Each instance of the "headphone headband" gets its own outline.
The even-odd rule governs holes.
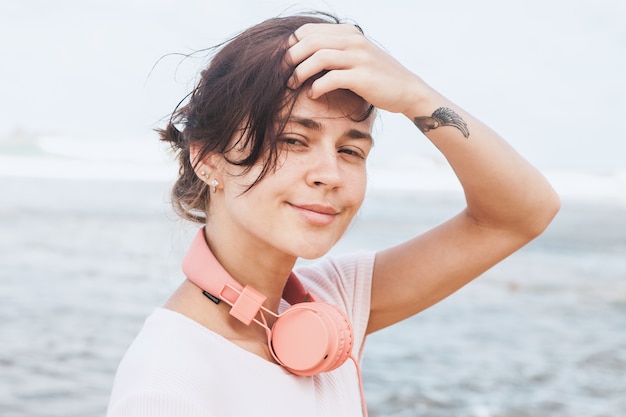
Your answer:
[[[190,281],[205,291],[224,301],[232,306],[231,315],[248,325],[258,313],[266,297],[255,289],[249,286],[243,286],[228,273],[215,257],[208,246],[204,233],[205,229],[201,228],[197,233],[183,261],[182,268],[185,275]],[[287,281],[282,297],[291,305],[314,300],[292,271]]]

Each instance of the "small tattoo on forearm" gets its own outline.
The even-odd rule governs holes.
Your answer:
[[[441,107],[436,110],[433,113],[430,117],[426,116],[418,117],[413,118],[414,124],[424,133],[436,129],[441,126],[450,126],[455,127],[460,130],[465,138],[469,138],[470,134],[466,123],[456,112],[449,108],[445,107]]]

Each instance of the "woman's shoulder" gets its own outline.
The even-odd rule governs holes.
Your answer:
[[[224,390],[233,389],[223,382],[232,379],[246,385],[246,374],[263,375],[263,379],[285,384],[286,372],[281,368],[239,347],[223,337],[180,313],[159,307],[147,319],[121,361],[116,374],[111,400],[111,407],[121,403],[136,402],[163,397],[163,401],[202,404],[203,408],[210,406],[212,402],[227,394]]]
[[[198,323],[177,312],[163,308],[158,308],[148,316],[139,332],[126,352],[118,369],[118,379],[126,381],[166,381],[170,378],[160,378],[165,375],[170,376],[176,374],[184,379],[185,373],[197,367],[199,362],[209,367],[211,363],[205,360],[206,354],[220,349],[221,336],[207,329]],[[133,375],[125,375],[128,370]]]

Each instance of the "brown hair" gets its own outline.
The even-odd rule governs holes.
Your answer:
[[[287,89],[287,82],[293,70],[283,63],[290,35],[303,25],[309,23],[340,23],[339,19],[329,14],[316,13],[274,18],[265,21],[248,29],[214,49],[215,53],[208,67],[201,74],[200,80],[195,88],[188,96],[188,103],[175,109],[166,127],[158,130],[161,140],[169,143],[177,155],[179,163],[179,175],[171,193],[173,208],[182,217],[188,220],[205,223],[210,189],[195,173],[190,156],[190,146],[198,147],[199,151],[193,163],[197,164],[212,152],[224,155],[235,147],[248,150],[240,160],[227,160],[228,163],[250,169],[263,157],[263,169],[251,188],[275,168],[278,150],[277,139],[285,125],[277,125],[276,117],[281,110],[292,108],[299,92]]]

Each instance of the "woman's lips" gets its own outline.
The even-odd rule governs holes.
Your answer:
[[[302,218],[307,222],[314,225],[322,226],[331,224],[335,219],[338,213],[332,206],[316,204],[290,204]]]

